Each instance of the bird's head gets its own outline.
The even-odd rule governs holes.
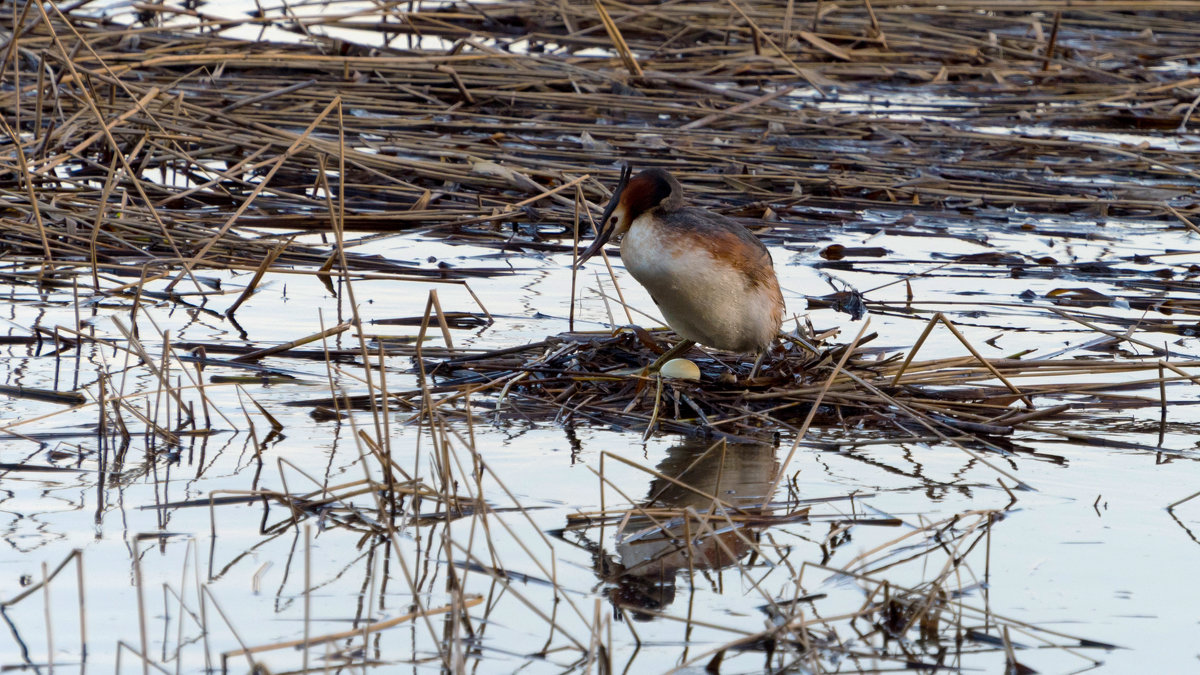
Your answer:
[[[630,180],[631,168],[627,165],[622,172],[621,178],[600,220],[596,238],[579,257],[576,267],[580,266],[603,247],[615,235],[623,235],[638,217],[655,209],[671,210],[681,207],[683,198],[681,185],[669,172],[658,168],[646,169]]]

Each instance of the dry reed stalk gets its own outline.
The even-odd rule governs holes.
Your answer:
[[[624,39],[620,30],[605,8],[602,0],[593,0],[593,5],[617,53],[625,67],[633,77],[640,78],[644,76],[641,68]]]
[[[452,611],[452,606],[448,605],[421,612],[413,612],[386,620],[368,624],[363,627],[339,632],[310,637],[300,640],[288,641],[234,650],[222,653],[222,658],[226,659],[230,657],[260,653],[281,649],[290,649],[298,647],[306,648],[313,645],[337,641],[378,632],[416,619],[421,617],[436,616]],[[479,605],[484,599],[476,596],[465,599],[464,607],[468,608]]]
[[[320,332],[282,344],[257,350],[234,357],[231,361],[251,361],[260,359],[270,355],[291,350],[291,349],[325,339],[344,332],[352,327],[350,323],[343,323]]]
[[[223,113],[226,118],[235,116],[252,109],[277,103],[286,103],[283,99],[287,99],[292,96],[307,96],[310,91],[320,86],[320,80],[317,80],[319,84],[298,88],[293,91],[282,92],[279,87],[272,87],[265,93],[272,94],[269,96],[261,97],[257,96],[249,97],[243,97],[243,100],[251,99],[253,101],[233,108]],[[455,66],[455,70],[464,80],[465,85],[474,91],[480,90],[480,83],[474,83],[467,81],[472,77],[480,77],[479,73],[469,73],[463,69],[466,67],[460,64]],[[212,108],[205,109],[204,107],[185,102],[181,110],[190,115],[200,115],[202,112],[206,117],[211,114]],[[171,113],[161,110],[155,112],[154,116],[160,126],[167,123]],[[676,12],[674,8],[664,8],[645,16],[659,17]],[[368,158],[361,155],[353,155],[356,162],[361,162],[376,163],[382,160],[378,158]],[[111,78],[114,76],[107,73],[117,74],[118,71],[109,69],[111,71],[97,71],[90,76]],[[486,61],[480,59],[476,59],[468,62],[472,64],[472,68],[482,67],[486,70]],[[693,16],[684,21],[684,25],[693,25],[698,21],[703,21],[708,20]],[[761,20],[756,17],[765,17],[772,16],[768,13],[764,14],[761,9],[756,8],[754,13],[755,21]],[[885,21],[876,15],[875,21],[879,23],[879,29],[885,31],[889,30],[888,26],[884,25]],[[166,63],[148,60],[142,67],[152,69],[159,66],[155,64]],[[955,33],[945,33],[940,36],[940,39],[952,40],[957,38]],[[315,21],[313,25],[317,25],[322,22],[328,25],[332,25],[337,22],[331,22],[327,20],[320,19]],[[504,92],[510,95],[514,94],[523,97],[528,95],[520,90],[512,92]],[[150,92],[150,88],[138,93],[134,98],[144,97]],[[492,84],[483,84],[483,90],[488,90],[489,87],[499,80],[492,78],[489,80]],[[114,113],[119,116],[130,112],[130,108],[126,108]],[[255,133],[266,130],[256,126],[251,126]],[[533,73],[538,71],[527,68],[522,72]],[[131,117],[125,117],[126,121],[131,121],[138,116],[134,115]],[[1155,87],[1146,87],[1148,96]],[[822,68],[826,69],[830,68],[832,64],[822,64]],[[218,111],[228,106],[228,103],[221,106],[217,106]],[[99,54],[89,55],[89,58],[98,58]],[[192,194],[196,194],[193,188],[187,188]],[[261,151],[261,147],[251,150],[257,152]],[[227,134],[222,140],[227,141],[229,137]],[[302,84],[307,84],[312,78],[310,78]],[[872,5],[872,11],[875,6],[880,3],[876,3]],[[111,115],[108,120],[112,121],[114,119]],[[286,110],[286,104],[280,108]],[[617,129],[615,133],[624,133]],[[163,86],[155,85],[161,90]],[[502,95],[497,90],[495,94]],[[144,102],[141,107],[146,107]],[[307,57],[300,55],[302,59]],[[173,79],[178,80],[177,75]],[[751,94],[750,99],[755,98]],[[752,28],[749,32],[754,32]],[[349,95],[353,96],[353,91]],[[227,124],[223,120],[222,124]],[[67,80],[73,82],[76,80]]]

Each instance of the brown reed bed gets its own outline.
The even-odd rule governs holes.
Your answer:
[[[345,230],[425,231],[508,242],[510,223],[538,240],[560,238],[574,218],[576,196],[600,200],[620,161],[670,166],[705,206],[720,200],[735,215],[778,217],[777,240],[812,239],[796,221],[824,211],[822,220],[875,204],[914,211],[1016,206],[1054,214],[1089,209],[1161,219],[1182,228],[1195,217],[1188,197],[1196,171],[1166,150],[979,132],[984,123],[1119,130],[1188,127],[1198,80],[1174,74],[1175,57],[1196,51],[1185,3],[1168,3],[1163,13],[1128,14],[1144,3],[1106,3],[1092,11],[1067,12],[1050,46],[1052,3],[1020,3],[989,16],[994,4],[963,2],[939,10],[874,2],[873,12],[785,3],[749,11],[732,2],[629,8],[616,16],[623,49],[646,63],[631,74],[607,59],[575,56],[576,51],[612,45],[593,4],[554,6],[498,3],[479,13],[447,9],[403,14],[403,20],[379,22],[387,14],[328,11],[299,21],[270,18],[288,29],[339,28],[389,35],[391,47],[369,49],[346,42],[289,45],[222,39],[219,31],[233,26],[158,5],[139,7],[148,26],[122,26],[76,13],[26,11],[7,63],[24,77],[0,102],[22,144],[9,150],[5,223],[8,251],[132,272],[133,261],[185,258],[189,266],[257,266],[281,245],[280,265],[321,265],[330,253],[256,228],[330,232],[332,219]],[[860,115],[864,100],[835,93],[864,81],[884,100],[915,81],[926,91],[955,91],[954,100],[926,95]],[[1133,172],[1162,184],[1113,187],[1100,180]],[[790,99],[798,82],[824,83],[825,93]],[[426,41],[444,40],[444,51],[401,47],[418,33]],[[345,163],[346,180],[330,186],[334,157]],[[1047,181],[1047,171],[1100,183]],[[392,261],[389,272],[428,275]]]
[[[207,668],[317,668],[433,664],[455,673],[504,651],[489,639],[517,606],[546,640],[525,657],[572,671],[637,671],[638,621],[678,622],[709,637],[671,660],[677,668],[767,668],[782,671],[955,669],[997,657],[1009,671],[1050,650],[1087,669],[1113,646],[1000,615],[972,598],[989,583],[992,537],[1029,486],[1012,471],[1029,438],[1190,459],[1193,451],[1165,446],[1171,393],[1198,382],[1185,339],[1197,331],[1197,268],[1184,251],[1061,260],[1031,252],[935,253],[940,237],[988,244],[990,236],[1041,236],[1081,244],[1105,239],[1102,223],[1197,232],[1199,168],[1169,135],[1195,129],[1198,2],[987,2],[703,3],[267,4],[234,19],[171,4],[135,4],[136,21],[115,21],[84,4],[5,4],[0,179],[0,281],[69,302],[117,307],[117,335],[101,336],[82,319],[5,338],[63,359],[88,349],[103,354],[84,386],[5,384],[5,395],[63,405],[61,410],[0,425],[14,442],[39,444],[67,437],[73,446],[0,464],[6,475],[96,471],[97,515],[111,508],[106,490],[149,484],[158,528],[131,543],[139,630],[121,637],[117,651],[151,671],[196,649]],[[357,246],[401,233],[490,248],[506,255],[568,252],[624,161],[671,168],[697,203],[750,219],[776,251],[821,250],[821,271],[926,269],[908,277],[1071,279],[1060,288],[1007,302],[885,301],[860,288],[806,293],[810,308],[922,320],[928,329],[910,346],[862,330],[854,340],[795,321],[755,376],[738,356],[696,352],[703,380],[692,384],[642,373],[671,336],[634,326],[560,333],[532,343],[484,350],[454,345],[453,331],[490,322],[486,306],[444,312],[436,292],[421,295],[425,312],[387,322],[418,330],[408,339],[377,337],[358,314],[355,285],[376,281],[470,287],[512,270],[495,259],[439,267],[356,252]],[[871,511],[861,491],[813,500],[799,493],[788,465],[799,450],[843,452],[896,441],[952,447],[992,471],[1008,504],[918,519]],[[483,424],[516,421],[573,430],[583,425],[686,436],[655,469],[609,450],[599,454],[600,508],[579,510],[550,532],[478,447]],[[214,585],[275,545],[300,583],[302,635],[271,642],[220,601]],[[284,344],[250,342],[237,311],[269,278],[318,278],[349,310]],[[311,362],[324,366],[329,394],[290,401],[349,434],[361,479],[271,455],[291,419],[260,387],[314,379]],[[198,508],[209,509],[210,560],[204,565],[191,538],[179,582],[162,583],[164,613],[186,618],[195,637],[153,650],[140,553],[171,541],[170,521]],[[988,359],[961,331],[1003,313],[1065,325],[1088,337],[1056,353]],[[209,439],[234,430],[245,437],[247,486],[187,496],[169,493],[169,466],[199,440],[198,478]],[[350,628],[319,623],[314,530],[362,554],[363,583]],[[0,603],[6,621],[45,593],[45,659],[35,658],[19,636],[26,667],[56,661],[49,591],[77,564],[79,660],[87,653],[84,552],[78,550]],[[754,630],[671,608],[676,592],[731,578],[757,601]],[[929,236],[934,254],[914,262],[879,246],[825,246],[832,231]],[[178,340],[154,321],[160,302],[234,330],[242,341]],[[1160,407],[1159,445],[1112,438],[1109,411]],[[257,506],[259,541],[221,560],[215,552],[226,522]],[[412,654],[397,656],[379,646],[382,632],[415,625]],[[932,332],[951,335],[969,355],[937,358],[922,349]],[[590,592],[560,561],[564,547],[587,558]],[[303,36],[292,44],[226,37],[249,28]],[[646,499],[611,477],[618,465],[646,474]],[[1134,146],[1087,135],[1134,131],[1161,141]],[[95,420],[83,429],[32,430],[78,414]],[[849,606],[825,587],[832,577],[860,594]],[[239,410],[212,400],[217,388],[235,391]],[[874,543],[846,560],[851,534]],[[405,604],[387,604],[389,583],[403,588]],[[412,449],[401,424],[429,445]]]

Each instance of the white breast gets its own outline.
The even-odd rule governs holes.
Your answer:
[[[622,259],[630,274],[645,287],[658,306],[669,326],[682,337],[718,349],[741,352],[755,352],[769,343],[779,329],[775,300],[767,289],[752,284],[740,270],[713,255],[704,247],[659,236],[652,216],[646,213],[633,222],[621,245]]]

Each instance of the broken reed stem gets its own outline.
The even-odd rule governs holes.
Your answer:
[[[1012,392],[1019,396],[1029,409],[1034,407],[1032,401],[1013,384],[983,356],[973,346],[945,315],[939,312],[937,316],[940,320],[969,352],[990,372],[998,379]]]
[[[258,350],[234,357],[230,360],[237,362],[255,361],[270,355],[286,351],[342,333],[353,326],[349,321],[314,334],[285,343]]]
[[[907,370],[917,352],[927,339],[936,323],[940,322],[945,325],[966,349],[970,352],[974,359],[990,372],[995,378],[999,380],[1011,391],[1022,399],[1029,408],[1033,408],[1032,401],[1004,376],[989,360],[982,356],[949,319],[943,313],[937,312],[929,321],[891,380],[891,386],[897,386],[902,376]]]
[[[661,373],[655,373],[655,392],[652,412],[648,423],[642,437],[641,442],[645,443],[652,434],[658,420],[662,399],[663,377]]]
[[[940,317],[941,313],[936,313],[930,319],[912,347],[908,350],[908,354],[901,365],[897,370],[891,382],[892,387],[898,386],[901,378],[908,368],[917,353],[926,341]]]
[[[570,298],[568,321],[568,330],[573,332],[575,328],[575,316],[577,304],[577,285],[580,233],[579,229],[580,221],[580,213],[585,203],[581,189],[576,187],[574,205],[575,209],[572,221],[572,259],[571,263]]]
[[[137,606],[138,626],[142,656],[143,675],[149,675],[149,651],[148,624],[145,610],[144,585],[141,567],[140,544],[136,535],[131,542],[131,548],[133,552],[134,582]]]
[[[1042,63],[1041,70],[1045,71],[1049,70],[1050,63],[1053,58],[1062,17],[1062,11],[1060,10],[1055,12],[1050,36],[1046,47],[1045,56]]]
[[[431,309],[436,312],[436,316],[448,351],[452,353],[454,348],[449,326],[446,319],[445,314],[441,307],[438,297],[436,289],[430,289],[426,312],[428,313]]]
[[[244,290],[235,301],[225,312],[226,317],[233,317],[236,311],[252,294],[267,271],[275,261],[297,237],[293,236],[275,247],[264,257],[262,263],[256,271]]]
[[[1048,310],[1062,317],[1080,324],[1090,329],[1118,340],[1125,341],[1145,348],[1156,354],[1164,354],[1163,348],[1157,347],[1151,344],[1135,338],[1129,335],[1116,332],[1101,327],[1092,322],[1086,320],[1054,307],[1047,307]]]
[[[780,97],[790,94],[796,88],[789,85],[750,100],[690,122],[679,127],[682,130],[696,129],[706,127],[712,122],[727,116],[734,115]]]
[[[362,627],[334,633],[307,637],[303,639],[242,648],[221,653],[224,658],[255,654],[282,649],[306,648],[315,645],[338,641],[379,632],[415,619],[440,615],[453,610],[453,604],[427,610],[407,613],[387,620],[366,624]],[[483,602],[482,596],[466,596],[460,601],[463,608],[475,607]]]
[[[878,38],[882,49],[887,50],[888,48],[886,37],[874,10],[870,0],[863,0],[869,16],[873,35]]]
[[[1166,510],[1173,511],[1177,507],[1199,496],[1200,496],[1200,491],[1199,491],[1184,498],[1172,503],[1166,507]]]
[[[312,542],[311,525],[306,523],[303,529],[304,537],[303,602],[303,637],[301,641],[303,672],[309,672],[309,652],[311,645],[311,602],[312,580],[312,557],[311,552]],[[349,633],[357,635],[358,630],[353,630]]]
[[[640,79],[644,77],[644,73],[617,26],[604,6],[603,0],[593,0],[593,4],[608,35],[624,66],[633,77]]]
[[[44,560],[40,565],[43,596],[43,614],[45,625],[45,629],[47,656],[47,670],[52,673],[54,669],[54,636],[52,614],[52,603],[50,592],[48,565]]]

